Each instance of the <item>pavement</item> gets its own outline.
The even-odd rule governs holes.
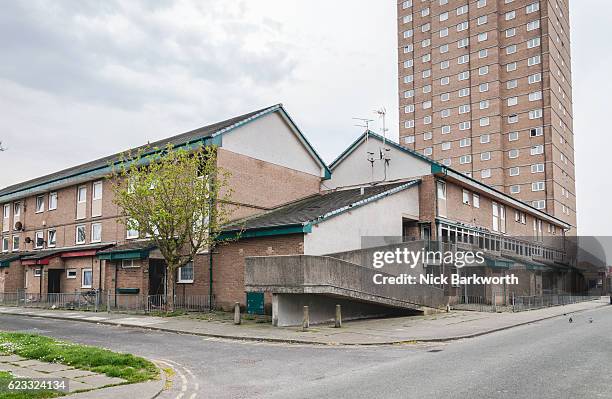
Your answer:
[[[612,358],[612,306],[607,305],[571,314],[574,323],[568,323],[569,316],[552,318],[472,338],[444,342],[410,343],[395,345],[319,345],[225,339],[172,333],[147,329],[5,314],[0,314],[0,330],[30,332],[88,345],[93,345],[148,358],[171,369],[172,385],[159,395],[159,399],[313,398],[318,397],[364,399],[376,398],[463,399],[544,399],[611,398],[609,363]],[[117,395],[110,397],[129,398],[133,396]]]
[[[610,304],[607,296],[602,299],[568,305],[514,313],[507,312],[499,313],[464,311],[455,311],[425,316],[414,316],[344,322],[342,328],[335,328],[331,325],[319,325],[311,327],[308,331],[302,331],[301,327],[274,327],[267,323],[245,322],[239,326],[227,321],[212,321],[196,319],[189,316],[167,317],[154,317],[101,312],[96,313],[12,307],[0,307],[0,313],[34,317],[40,317],[111,325],[143,328],[161,331],[231,339],[291,343],[335,345],[371,345],[394,344],[416,342],[443,342],[473,337],[568,314],[590,310]]]

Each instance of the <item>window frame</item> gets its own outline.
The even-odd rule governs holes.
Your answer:
[[[86,243],[86,226],[85,224],[82,224],[75,226],[75,244],[77,245],[81,245]],[[83,239],[82,241],[79,241],[79,230],[81,230],[82,228],[84,238]]]
[[[81,269],[81,288],[85,288],[89,289],[93,288],[93,269],[91,268],[85,268]],[[85,273],[88,272],[91,274],[91,283],[88,285],[85,284]]]

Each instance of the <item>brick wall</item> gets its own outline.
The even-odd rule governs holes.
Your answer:
[[[0,268],[0,292],[7,292],[5,293],[15,292],[20,289],[23,289],[24,279],[24,266],[21,265],[20,261],[14,261],[10,263],[9,267]]]

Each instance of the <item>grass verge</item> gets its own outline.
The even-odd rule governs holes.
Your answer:
[[[151,361],[129,354],[118,353],[105,349],[73,343],[58,340],[48,337],[33,334],[0,332],[0,354],[14,354],[29,359],[35,359],[46,362],[62,364],[107,375],[124,379],[131,383],[141,382],[158,378],[158,369]]]

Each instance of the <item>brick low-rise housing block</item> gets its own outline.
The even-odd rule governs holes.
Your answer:
[[[180,297],[213,296],[215,307],[229,309],[236,301],[246,306],[245,268],[252,257],[298,256],[319,257],[385,244],[390,236],[396,242],[420,240],[478,247],[490,253],[489,264],[478,273],[500,275],[514,271],[525,278],[519,287],[477,287],[480,296],[498,290],[519,295],[540,295],[544,292],[564,293],[581,291],[584,283],[579,272],[572,268],[564,248],[565,236],[570,224],[520,201],[509,195],[418,153],[368,131],[363,134],[328,167],[320,158],[281,105],[276,105],[151,144],[162,148],[168,141],[176,146],[198,143],[218,145],[218,165],[230,172],[235,221],[225,228],[224,237],[231,237],[241,230],[239,239],[198,255],[191,264],[178,271],[176,293]],[[120,221],[120,211],[113,202],[108,176],[111,164],[119,159],[118,154],[1,189],[0,204],[3,210],[0,264],[0,293],[22,291],[43,296],[51,293],[93,291],[126,296],[163,295],[166,291],[165,264],[158,250],[136,231],[128,231]],[[444,287],[444,294],[450,298],[460,296],[464,287]],[[272,292],[250,294],[262,297],[268,310],[273,302]]]

